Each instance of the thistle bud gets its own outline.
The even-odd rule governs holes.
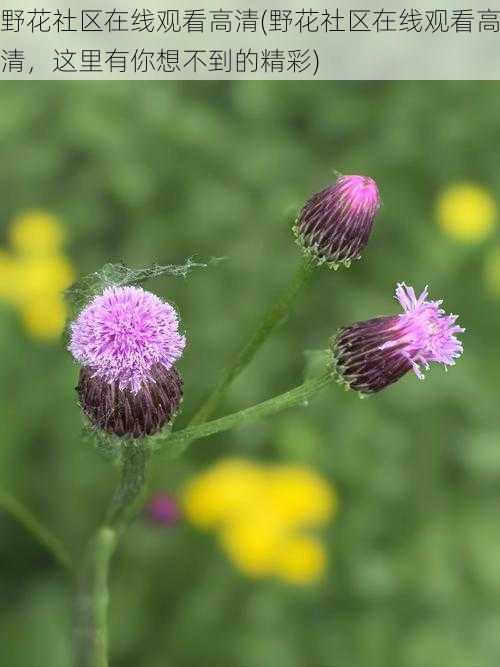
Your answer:
[[[335,183],[311,197],[300,212],[294,230],[298,243],[308,257],[312,257],[318,265],[325,263],[335,270],[341,265],[348,267],[352,261],[360,258],[362,252],[368,241],[376,214],[380,206],[379,192],[375,181],[368,177],[356,175],[339,176]]]
[[[112,434],[137,438],[153,434],[172,421],[180,405],[182,397],[182,379],[173,365],[182,354],[186,340],[178,331],[178,319],[174,307],[142,289],[133,287],[111,287],[93,299],[82,311],[71,327],[71,338],[69,348],[74,357],[82,366],[77,390],[82,410],[95,426]]]
[[[457,316],[446,314],[440,307],[442,301],[429,301],[427,287],[417,299],[413,289],[402,283],[397,285],[396,298],[402,306],[404,313],[397,315],[379,317],[341,328],[332,343],[335,370],[339,381],[362,394],[370,394],[380,391],[398,380],[410,370],[413,370],[419,379],[424,379],[422,368],[428,370],[430,363],[441,363],[446,367],[455,364],[455,359],[462,355],[462,345],[455,335],[466,330],[456,324]]]

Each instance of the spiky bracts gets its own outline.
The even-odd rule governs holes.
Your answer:
[[[335,183],[312,196],[299,213],[294,230],[298,243],[306,255],[319,264],[325,263],[335,269],[342,265],[348,267],[352,261],[360,258],[362,252],[368,241],[376,214],[380,206],[380,199],[377,185],[372,178],[357,175],[339,176]]]

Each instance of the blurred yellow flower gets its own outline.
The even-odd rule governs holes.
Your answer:
[[[63,291],[73,282],[75,275],[72,264],[64,255],[61,248],[64,237],[63,228],[56,217],[41,211],[32,211],[19,216],[12,224],[10,232],[10,239],[14,252],[0,251],[0,297],[19,308],[25,328],[34,338],[45,341],[56,339],[63,331],[66,314],[66,310],[63,298]]]
[[[316,580],[326,568],[326,554],[320,542],[303,533],[304,529],[326,523],[335,514],[337,503],[335,491],[322,477],[305,466],[291,465],[261,465],[242,459],[227,459],[216,464],[189,482],[183,491],[183,502],[186,518],[197,526],[214,530],[218,534],[222,548],[233,563],[246,575],[257,576],[275,575],[291,583],[304,584]]]
[[[10,241],[13,248],[20,254],[34,254],[38,256],[46,254],[55,254],[60,252],[64,238],[64,229],[56,217],[46,212],[34,210],[26,212],[14,219],[11,225],[10,232]]]
[[[303,466],[280,466],[268,473],[268,499],[274,513],[276,513],[285,524],[291,527],[295,526],[319,524],[325,522],[334,514],[336,507],[336,494],[326,482],[314,472]]]
[[[60,335],[64,327],[66,316],[66,309],[64,301],[60,295],[46,297],[42,299],[35,299],[23,304],[21,311],[25,326],[29,333],[35,338],[48,341],[52,340]]]
[[[32,301],[35,297],[42,299],[50,295],[57,295],[62,293],[65,289],[71,285],[74,280],[75,276],[74,270],[70,262],[64,257],[59,255],[39,257],[38,256],[22,257],[17,261],[20,277],[20,284],[17,288],[19,298],[23,301],[27,300]]]
[[[227,459],[218,463],[197,477],[185,487],[183,497],[184,510],[187,516],[193,523],[202,527],[213,527],[230,521],[244,513],[252,512],[259,503],[262,494],[265,480],[259,467],[248,461],[237,459]]]
[[[437,204],[437,220],[443,231],[456,240],[464,243],[479,242],[486,238],[492,231],[497,218],[497,204],[490,192],[482,186],[474,183],[459,183],[449,187],[440,194]]]
[[[283,526],[271,516],[261,513],[260,515],[237,521],[225,529],[220,536],[221,545],[228,556],[241,571],[250,576],[265,576],[273,573],[276,565],[277,556],[283,549],[286,539],[286,533]]]
[[[298,584],[305,584],[318,579],[323,575],[326,569],[327,562],[327,558],[325,550],[321,543],[316,539],[308,536],[299,536],[293,538],[287,543],[282,551],[278,555],[275,566],[276,574],[289,583]]]

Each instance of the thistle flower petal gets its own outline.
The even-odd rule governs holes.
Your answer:
[[[186,343],[185,337],[179,334],[177,313],[169,303],[164,302],[155,295],[140,288],[128,287],[110,287],[91,301],[72,324],[69,350],[80,364],[89,368],[100,378],[109,384],[117,382],[120,390],[128,389],[134,393],[138,393],[142,385],[152,379],[151,369],[159,364],[168,369],[180,358]]]

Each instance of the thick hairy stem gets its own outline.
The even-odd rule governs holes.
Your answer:
[[[149,453],[147,445],[143,440],[132,440],[124,440],[122,446],[122,470],[121,481],[112,499],[107,512],[105,521],[106,525],[120,529],[126,522],[129,511],[133,503],[144,487],[146,480],[146,470],[148,457]]]
[[[109,596],[108,589],[108,574],[110,561],[116,544],[117,534],[114,529],[107,527],[99,529],[89,543],[87,548],[78,582],[76,639],[77,645],[77,667],[107,667],[108,661],[107,613]]]
[[[111,501],[104,525],[100,527],[90,541],[85,552],[78,580],[76,641],[77,645],[77,667],[108,667],[107,635],[108,617],[108,577],[110,562],[119,537],[126,525],[130,509],[145,485],[148,454],[147,444],[140,440],[124,440],[122,447],[122,471],[120,483]]]
[[[263,344],[288,315],[298,295],[311,278],[314,270],[313,264],[308,260],[304,260],[301,264],[284,294],[274,304],[264,316],[255,332],[229,365],[224,369],[218,382],[212,391],[190,421],[190,427],[205,422],[214,412],[230,385],[251,361],[256,353]]]

